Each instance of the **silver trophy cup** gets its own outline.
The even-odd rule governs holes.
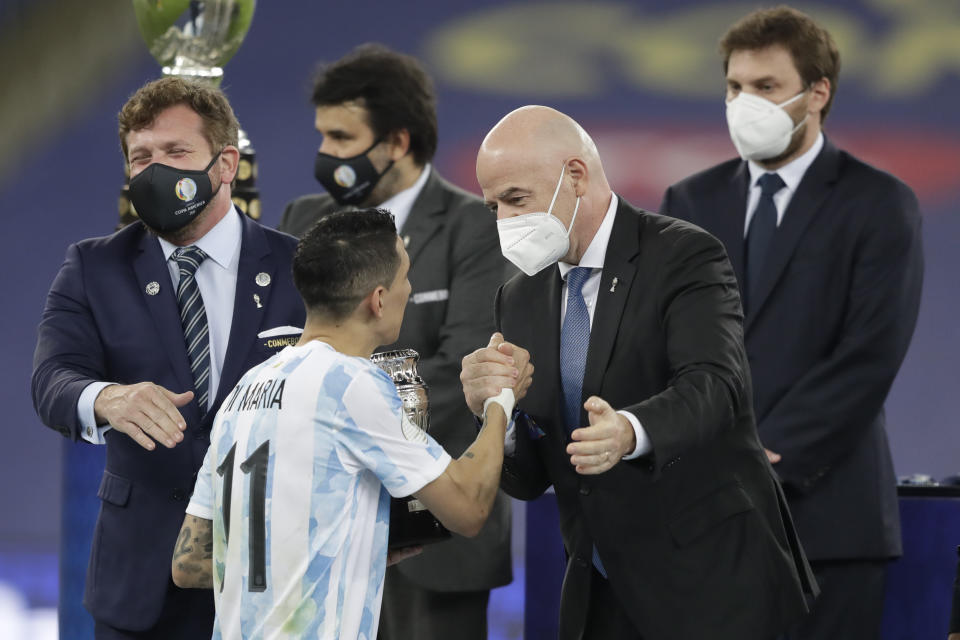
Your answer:
[[[407,349],[373,354],[371,361],[391,376],[403,404],[405,419],[402,427],[404,436],[412,441],[422,439],[429,428],[429,400],[427,386],[417,372],[418,352]],[[391,503],[389,538],[388,547],[396,548],[433,543],[449,538],[451,534],[420,501],[411,496],[404,498],[392,498]]]

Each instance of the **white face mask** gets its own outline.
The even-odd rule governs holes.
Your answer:
[[[527,213],[497,221],[498,231],[503,256],[511,262],[527,275],[532,276],[548,266],[555,263],[569,251],[569,234],[575,221],[581,198],[577,196],[575,208],[569,229],[565,228],[563,222],[551,214],[561,186],[565,172],[565,164],[547,212]]]
[[[806,122],[807,116],[795,127],[791,117],[783,108],[800,98],[805,91],[778,105],[764,98],[741,91],[734,99],[726,103],[726,117],[731,138],[739,154],[743,159],[758,161],[775,157],[786,150],[794,133]]]

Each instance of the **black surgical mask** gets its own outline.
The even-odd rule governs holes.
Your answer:
[[[371,146],[361,153],[349,158],[341,158],[318,151],[315,163],[315,177],[333,198],[341,205],[355,205],[364,201],[384,174],[393,166],[392,160],[383,171],[378,172],[366,154],[382,141],[378,138]]]
[[[151,229],[159,233],[172,232],[183,228],[196,218],[216,194],[213,190],[208,173],[221,154],[218,152],[204,170],[185,170],[158,163],[153,163],[129,181],[129,197],[140,219]]]

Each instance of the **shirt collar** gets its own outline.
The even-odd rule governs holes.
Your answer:
[[[226,269],[232,269],[233,265],[237,264],[242,240],[242,223],[239,212],[232,205],[230,210],[219,222],[194,244],[205,253],[207,257]],[[180,247],[158,237],[165,260],[169,260],[174,251]]]
[[[611,194],[610,203],[602,221],[598,229],[577,265],[573,265],[562,261],[558,262],[561,278],[565,280],[567,275],[571,269],[578,266],[594,269],[603,269],[604,261],[618,205],[618,199],[616,194]]]
[[[824,137],[821,131],[810,149],[789,163],[775,171],[780,177],[791,193],[795,192],[806,171],[818,155],[824,144]],[[753,161],[749,161],[748,165],[750,176],[750,186],[759,188],[757,181],[764,174],[770,171]]]
[[[416,182],[410,187],[395,194],[382,203],[378,207],[389,211],[394,215],[398,233],[409,216],[414,203],[422,190],[429,176],[431,169],[431,164],[427,163],[423,168]]]

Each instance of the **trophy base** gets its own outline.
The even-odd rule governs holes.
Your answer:
[[[388,540],[388,547],[392,549],[440,542],[450,538],[451,534],[435,516],[413,497],[391,498],[390,526]]]

